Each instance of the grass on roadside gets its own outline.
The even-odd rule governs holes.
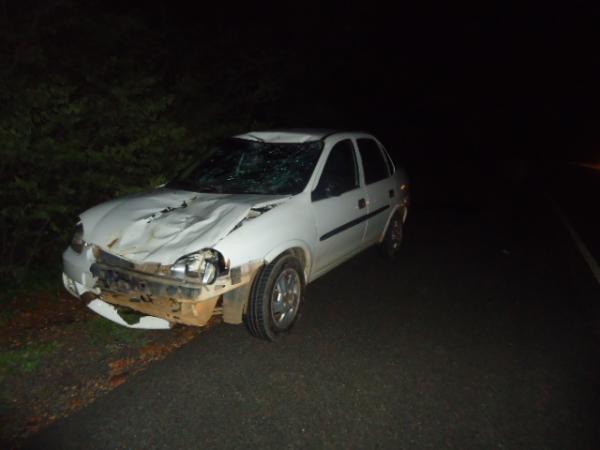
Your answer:
[[[5,308],[0,310],[0,327],[4,327],[11,321],[15,314],[14,310],[12,309]],[[2,305],[1,301],[0,305]]]
[[[0,350],[0,380],[10,374],[26,374],[35,371],[41,364],[47,355],[54,352],[59,346],[57,342],[53,341],[47,343],[37,344],[28,344],[17,348]]]
[[[60,264],[56,267],[51,269],[39,270],[26,276],[10,282],[3,280],[3,288],[0,294],[0,304],[5,304],[16,297],[27,297],[33,293],[39,292],[43,292],[54,297],[58,296],[62,289],[61,273]]]
[[[124,346],[133,347],[140,347],[144,345],[148,342],[149,338],[144,330],[132,329],[122,326],[102,317],[95,317],[85,324],[89,336],[93,345],[103,345],[107,347],[120,347]]]
[[[0,295],[0,328],[9,324],[11,320],[23,310],[27,310],[28,303],[21,300],[26,299],[42,294],[45,300],[52,302],[58,299],[63,289],[59,269],[55,268],[54,269],[40,270],[34,275],[8,283],[4,283]]]

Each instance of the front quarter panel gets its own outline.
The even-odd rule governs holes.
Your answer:
[[[291,248],[302,248],[305,253],[307,266],[304,271],[308,274],[316,240],[316,231],[312,211],[309,206],[309,194],[302,193],[279,205],[256,218],[247,221],[220,241],[215,247],[229,262],[232,268],[254,260],[263,260],[267,263],[275,259],[278,255]]]

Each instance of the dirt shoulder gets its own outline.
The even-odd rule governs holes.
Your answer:
[[[21,294],[3,300],[0,330],[0,448],[16,448],[29,435],[91,403],[98,397],[126,381],[127,377],[144,369],[153,361],[162,359],[170,352],[193,339],[205,329],[193,327],[176,327],[171,330],[133,330],[113,323],[89,311],[82,302],[72,297],[61,288],[56,287],[31,294]]]

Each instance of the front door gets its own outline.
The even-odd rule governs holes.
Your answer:
[[[318,183],[311,195],[315,216],[317,231],[316,259],[314,273],[318,274],[339,262],[358,250],[362,245],[366,222],[360,219],[367,214],[365,192],[360,186],[357,161],[354,145],[350,139],[342,139],[333,145],[326,161]]]

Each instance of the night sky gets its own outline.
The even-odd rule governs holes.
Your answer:
[[[122,13],[138,15],[164,31],[163,46],[173,63],[170,69],[176,77],[178,71],[203,70],[205,46],[230,58],[235,65],[246,59],[267,56],[272,63],[261,72],[249,75],[282,81],[284,95],[271,109],[255,111],[257,118],[267,119],[280,126],[324,126],[365,128],[382,135],[389,145],[396,139],[415,152],[449,152],[468,156],[494,154],[503,157],[555,156],[565,159],[597,156],[598,90],[597,23],[600,7],[580,2],[559,5],[522,3],[516,5],[405,3],[398,4],[396,9],[366,2],[341,2],[324,5],[307,3],[238,6],[229,4],[190,7],[178,2],[154,2],[143,6],[122,8]]]
[[[253,104],[251,95],[236,107],[260,123],[296,127],[311,126],[367,129],[379,135],[391,147],[401,146],[413,155],[439,154],[444,155],[519,157],[558,157],[562,159],[598,159],[597,114],[599,61],[597,55],[599,6],[591,2],[491,4],[404,2],[393,7],[369,2],[336,2],[324,4],[305,2],[278,2],[240,5],[222,2],[189,4],[176,1],[126,2],[73,2],[58,0],[51,2],[2,2],[4,25],[26,36],[29,27],[34,28],[39,17],[48,23],[69,16],[70,24],[46,37],[60,48],[52,65],[61,65],[61,55],[87,54],[85,64],[94,64],[92,54],[100,58],[132,51],[140,66],[150,58],[159,62],[160,77],[175,84],[202,72],[225,97],[242,97],[264,85],[277,87],[271,104]],[[102,33],[110,34],[111,25],[102,14],[135,22],[127,39],[103,39]],[[193,112],[199,100],[190,95],[188,109]],[[152,30],[152,36],[138,30],[140,23]],[[97,29],[87,36],[91,23]],[[239,77],[249,83],[238,83]]]

